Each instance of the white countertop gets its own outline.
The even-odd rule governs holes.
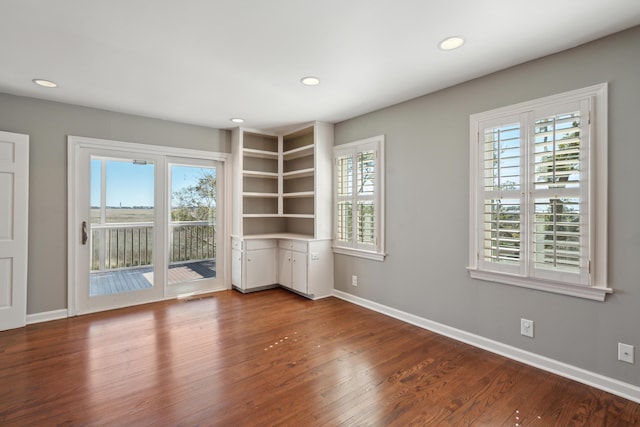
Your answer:
[[[269,234],[256,234],[239,236],[237,235],[233,235],[230,237],[242,240],[268,239],[284,239],[306,241],[333,240],[330,238],[323,238],[317,239],[312,236],[308,235],[291,233],[271,233]]]

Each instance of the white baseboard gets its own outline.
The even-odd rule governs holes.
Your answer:
[[[640,404],[640,387],[552,359],[461,330],[408,313],[359,297],[334,289],[334,296],[341,299],[417,326],[448,337],[529,365],[576,381],[602,390],[636,402]]]
[[[54,320],[63,319],[68,317],[68,309],[61,309],[57,310],[46,312],[31,314],[27,315],[27,319],[26,320],[27,324],[33,324],[48,321]]]

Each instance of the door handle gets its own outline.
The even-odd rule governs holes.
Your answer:
[[[86,245],[86,243],[88,239],[87,227],[87,223],[88,222],[84,221],[82,223],[82,245]]]

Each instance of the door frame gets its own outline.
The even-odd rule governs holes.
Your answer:
[[[67,244],[68,252],[67,256],[68,294],[68,316],[78,315],[78,288],[81,278],[78,263],[80,252],[82,246],[80,240],[82,219],[78,214],[76,207],[76,201],[80,192],[78,179],[82,168],[81,159],[82,149],[105,149],[125,152],[132,155],[155,155],[164,156],[166,165],[168,157],[176,158],[213,160],[222,164],[218,174],[223,177],[221,192],[223,200],[223,208],[219,213],[223,218],[217,218],[217,226],[220,237],[216,258],[221,261],[217,263],[217,272],[220,276],[225,289],[231,289],[230,267],[231,255],[229,248],[231,209],[231,156],[227,153],[179,148],[84,137],[69,135],[67,139],[67,185],[68,235]],[[163,283],[162,295],[158,300],[175,298],[175,295],[168,295],[166,291],[166,283]],[[168,248],[162,247],[163,257],[167,257]],[[91,312],[83,310],[82,314]],[[167,182],[163,184],[166,188]]]

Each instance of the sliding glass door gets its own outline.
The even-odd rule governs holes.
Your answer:
[[[94,297],[135,292],[153,287],[153,258],[155,219],[156,214],[154,193],[155,185],[155,163],[150,160],[109,158],[91,155],[90,168],[90,201],[91,219],[88,230],[91,256],[90,265],[89,297]]]
[[[77,312],[83,313],[144,303],[182,295],[224,289],[223,275],[218,274],[217,263],[221,240],[217,222],[222,213],[220,191],[222,178],[219,173],[223,166],[218,161],[154,154],[146,154],[92,147],[77,149],[76,197],[74,203],[77,237],[74,243],[76,255],[76,292]]]

